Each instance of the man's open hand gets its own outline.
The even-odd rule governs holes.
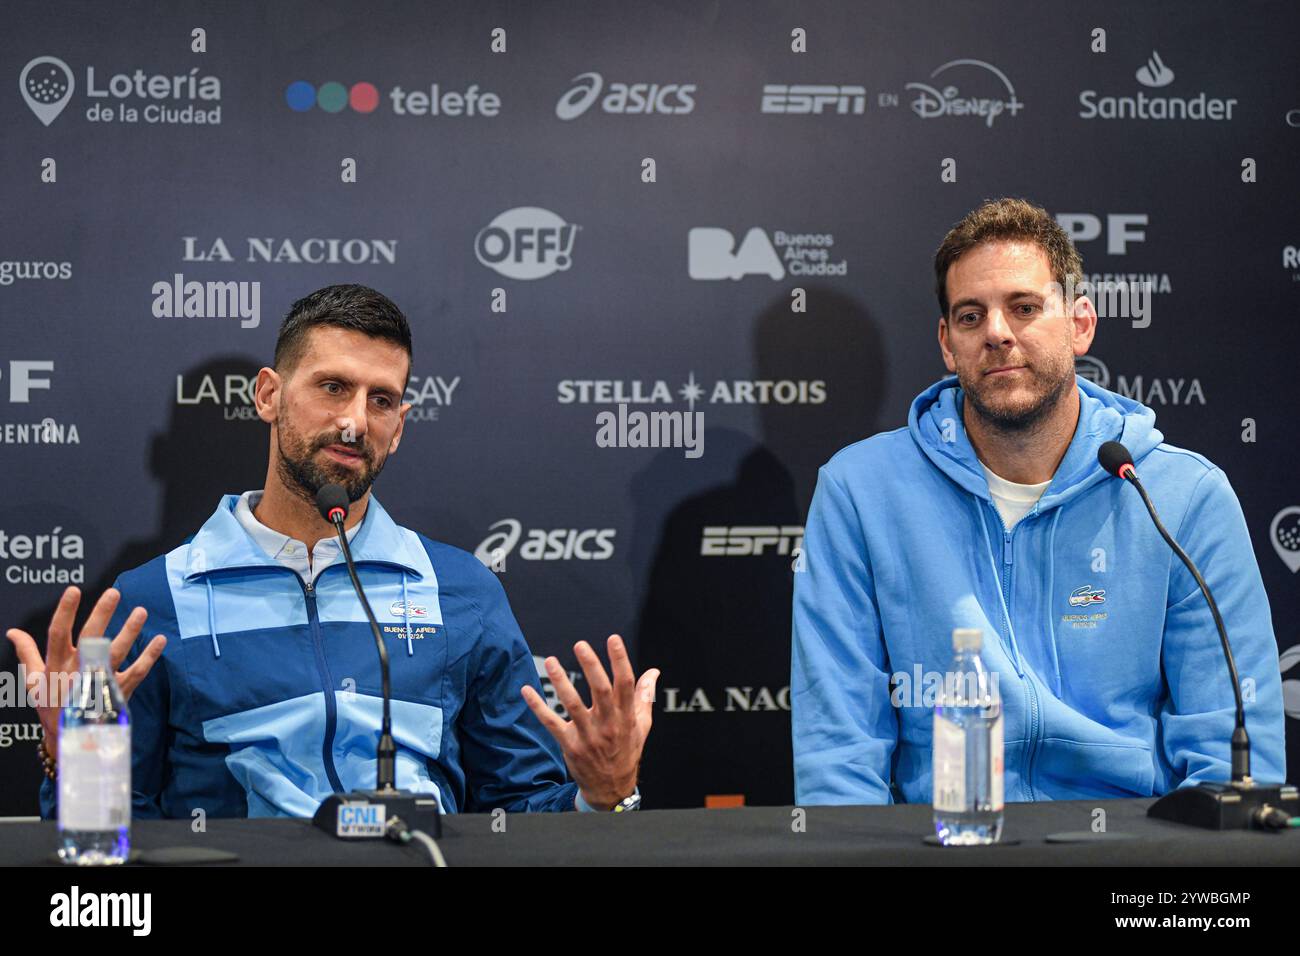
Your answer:
[[[644,743],[651,727],[655,685],[661,672],[653,668],[636,680],[622,637],[614,635],[608,637],[607,648],[614,680],[612,685],[593,648],[583,640],[573,648],[591,689],[592,707],[586,707],[556,657],[548,657],[544,663],[558,697],[572,719],[567,721],[556,714],[530,685],[520,689],[529,708],[560,745],[570,774],[579,785],[583,797],[594,809],[609,810],[636,790],[637,771]]]
[[[68,587],[63,594],[49,624],[46,657],[42,660],[37,644],[31,635],[20,629],[9,629],[6,634],[26,672],[27,691],[38,703],[37,712],[45,731],[47,748],[52,756],[56,756],[59,711],[66,702],[61,694],[71,686],[71,678],[79,669],[77,650],[72,642],[72,630],[81,594],[77,587]],[[128,698],[161,655],[166,643],[165,636],[156,635],[132,666],[115,674],[124,696]],[[126,618],[110,646],[110,664],[116,670],[138,637],[147,617],[145,609],[137,606]],[[101,595],[81,630],[80,636],[104,636],[120,599],[120,592],[111,587]]]

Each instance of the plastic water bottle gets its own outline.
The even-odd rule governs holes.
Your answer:
[[[131,815],[131,735],[127,705],[110,664],[110,640],[103,637],[81,637],[77,646],[81,668],[74,678],[68,702],[60,714],[58,746],[58,826],[60,834],[59,858],[64,862],[82,865],[105,865],[125,862],[129,854],[129,830]]]
[[[934,716],[932,763],[934,823],[938,840],[945,845],[974,845],[996,843],[1000,839],[1003,823],[1004,766],[1003,717],[996,676],[987,671],[981,659],[982,633],[979,629],[955,629],[952,635],[954,654]]]

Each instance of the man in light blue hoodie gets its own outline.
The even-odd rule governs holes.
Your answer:
[[[940,348],[950,376],[925,389],[912,404],[907,425],[841,449],[820,471],[805,530],[805,569],[795,578],[791,685],[796,801],[801,804],[930,803],[933,689],[952,656],[951,632],[960,626],[984,631],[983,660],[997,676],[1005,713],[1005,795],[1011,801],[1152,796],[1191,783],[1229,780],[1234,698],[1213,618],[1193,578],[1161,539],[1136,491],[1100,468],[1097,449],[1109,439],[1126,444],[1166,526],[1200,568],[1220,607],[1243,683],[1254,779],[1277,782],[1286,779],[1281,682],[1270,611],[1242,511],[1225,473],[1199,454],[1163,443],[1152,409],[1075,376],[1074,360],[1090,348],[1098,318],[1089,298],[1073,294],[1082,278],[1082,261],[1064,232],[1045,211],[1021,199],[984,203],[951,229],[935,256]]]

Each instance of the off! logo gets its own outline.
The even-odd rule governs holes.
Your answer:
[[[480,263],[509,278],[524,280],[540,279],[559,271],[567,271],[572,265],[572,252],[578,226],[567,223],[558,214],[539,207],[516,207],[500,214],[478,233],[475,239],[475,253]]]
[[[520,557],[530,561],[573,560],[606,560],[613,556],[615,529],[561,529],[550,530],[529,530],[519,550]],[[506,560],[525,535],[521,522],[515,519],[503,519],[490,526],[491,533],[476,549],[475,554],[479,560],[494,571],[504,571]]]

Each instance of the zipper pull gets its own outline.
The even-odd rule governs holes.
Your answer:
[[[1011,532],[1004,531],[1004,564],[1009,565],[1013,565],[1013,559],[1012,536]]]

